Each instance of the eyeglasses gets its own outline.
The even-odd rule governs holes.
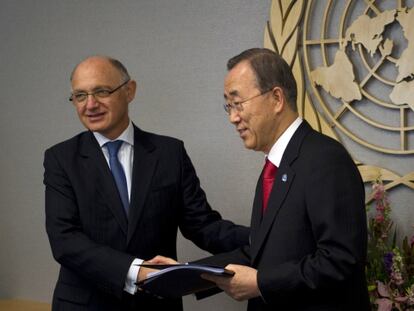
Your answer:
[[[223,104],[223,107],[226,113],[230,115],[232,109],[236,110],[235,111],[239,112],[243,111],[243,104],[255,98],[263,95],[273,90],[273,86],[272,88],[262,92],[258,94],[247,99],[231,103],[227,103],[227,102]]]
[[[84,103],[87,99],[89,95],[93,96],[95,100],[103,99],[108,97],[115,92],[125,85],[131,80],[129,79],[127,80],[117,87],[113,89],[99,88],[92,92],[80,92],[74,93],[70,96],[69,101],[71,101],[77,104],[82,103]]]

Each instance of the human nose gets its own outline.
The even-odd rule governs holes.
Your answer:
[[[86,101],[86,108],[88,109],[92,109],[97,107],[98,105],[98,103],[94,95],[89,93],[87,96]]]
[[[233,108],[231,109],[230,109],[228,117],[230,122],[233,124],[235,124],[239,123],[241,118],[240,117],[239,111],[236,111],[238,110]]]

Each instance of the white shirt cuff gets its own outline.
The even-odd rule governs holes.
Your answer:
[[[140,259],[134,259],[129,269],[125,282],[124,291],[128,292],[128,293],[133,295],[135,294],[137,290],[137,286],[135,284],[137,281],[137,277],[140,269],[139,265],[143,263],[144,260]]]

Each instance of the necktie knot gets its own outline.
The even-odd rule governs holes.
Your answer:
[[[268,179],[274,179],[277,170],[277,166],[276,166],[271,162],[267,159],[266,160],[264,168],[263,177],[263,178]]]
[[[124,141],[118,140],[114,141],[111,141],[106,143],[106,144],[108,151],[110,158],[117,157],[118,153],[119,150],[123,142]]]

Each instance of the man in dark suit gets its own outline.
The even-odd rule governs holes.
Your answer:
[[[250,245],[231,252],[204,259],[200,262],[221,265],[235,272],[234,278],[205,276],[237,301],[249,299],[248,310],[339,310],[344,311],[369,310],[369,304],[364,269],[366,257],[367,237],[366,218],[364,204],[364,187],[359,173],[352,159],[340,143],[313,130],[307,122],[298,117],[296,105],[297,89],[291,69],[283,59],[272,51],[265,49],[250,49],[231,59],[228,63],[228,73],[225,80],[225,109],[244,143],[246,148],[263,152],[266,156],[266,164],[258,180],[251,218],[251,240]],[[153,262],[170,261],[158,256]]]
[[[136,84],[130,77],[125,67],[117,60],[107,57],[89,57],[76,66],[71,76],[72,92],[71,98],[81,122],[89,130],[46,150],[44,158],[46,195],[46,227],[54,257],[61,265],[59,277],[53,296],[53,310],[157,310],[161,309],[182,310],[182,300],[160,300],[137,291],[135,282],[144,278],[149,270],[138,265],[160,253],[176,258],[176,237],[178,227],[184,236],[200,247],[214,253],[228,251],[248,243],[249,229],[221,219],[218,213],[210,208],[190,160],[181,141],[145,132],[133,125],[128,116],[128,106],[135,96]]]

